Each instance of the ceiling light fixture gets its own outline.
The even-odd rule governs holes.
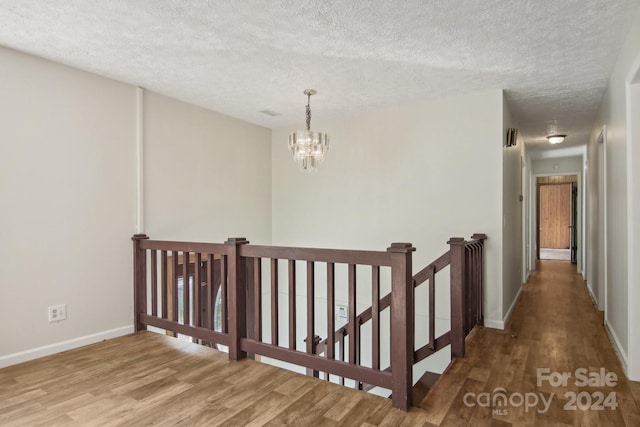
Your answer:
[[[310,103],[310,97],[318,92],[313,89],[308,89],[303,92],[308,98],[308,102],[306,106],[306,130],[300,130],[292,132],[289,136],[289,148],[293,153],[294,160],[299,163],[302,170],[309,171],[314,171],[322,161],[325,153],[329,148],[329,136],[325,133],[310,131],[311,114]]]
[[[554,135],[550,135],[546,137],[549,141],[549,143],[554,144],[558,144],[563,142],[566,136],[567,135],[562,135],[556,134]]]

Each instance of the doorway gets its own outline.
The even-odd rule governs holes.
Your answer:
[[[541,260],[560,260],[569,261],[575,264],[577,260],[577,198],[578,192],[576,175],[562,176],[538,177],[537,182],[537,258]]]

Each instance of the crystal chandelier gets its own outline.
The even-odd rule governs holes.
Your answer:
[[[293,153],[294,160],[299,163],[302,170],[311,171],[315,171],[323,159],[325,153],[329,148],[329,136],[325,133],[310,131],[311,114],[310,103],[310,97],[316,94],[315,89],[308,89],[303,92],[308,98],[308,102],[306,106],[306,130],[300,130],[292,132],[289,136],[289,148]]]

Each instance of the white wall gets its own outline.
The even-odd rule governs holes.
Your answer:
[[[518,128],[517,124],[512,117],[511,112],[506,100],[503,100],[503,133],[502,192],[503,217],[502,248],[502,268],[503,274],[502,289],[503,299],[502,303],[503,323],[507,321],[514,307],[522,285],[523,233],[522,219],[523,203],[520,198],[523,194],[522,190],[524,149],[524,141],[519,133],[515,146],[506,147],[506,134],[508,128]]]
[[[412,242],[418,251],[414,254],[414,271],[418,271],[447,250],[447,239],[456,236],[468,238],[475,232],[487,233],[485,315],[488,322],[502,322],[502,146],[503,140],[502,91],[492,91],[366,113],[344,118],[324,119],[315,115],[311,128],[329,133],[332,144],[325,161],[317,173],[306,173],[299,170],[287,148],[287,138],[290,128],[273,130],[272,144],[273,180],[272,192],[273,243],[279,245],[385,250],[393,242]]]
[[[223,242],[229,237],[245,237],[255,244],[270,244],[271,237],[271,130],[151,92],[144,91],[144,178],[145,232],[153,239],[183,240],[209,242]]]
[[[597,176],[593,177],[594,167],[598,164],[597,138],[603,126],[607,126],[607,150],[606,154],[607,166],[607,261],[607,327],[621,355],[624,365],[630,363],[627,355],[630,338],[637,342],[640,338],[637,333],[631,338],[628,333],[630,325],[628,305],[636,302],[629,300],[627,223],[628,225],[628,203],[635,204],[638,196],[632,195],[633,200],[628,200],[627,186],[629,173],[627,160],[628,152],[626,105],[627,99],[626,88],[627,78],[633,64],[640,54],[640,11],[639,11],[619,55],[592,130],[588,148],[588,162],[590,170],[590,188],[597,188]],[[600,248],[603,244],[597,241],[597,223],[590,222],[588,232],[588,239]],[[636,366],[640,365],[640,355],[636,355],[631,361]],[[590,209],[594,209],[594,204],[589,202]],[[640,374],[634,378],[640,379]]]
[[[542,175],[551,175],[556,174],[560,175],[576,173],[576,174],[581,173],[583,166],[583,160],[581,156],[572,156],[570,157],[554,158],[536,159],[532,161],[532,173]]]
[[[133,331],[132,242],[136,219],[136,165],[137,95],[134,87],[0,47],[0,118],[0,194],[5,208],[0,211],[0,331],[0,367]],[[144,95],[144,207],[146,231],[152,238],[222,242],[230,236],[245,236],[255,243],[269,244],[271,239],[271,131],[267,129],[146,91]],[[47,308],[66,303],[68,319],[58,323],[48,323]]]
[[[0,198],[2,202],[0,219],[0,366],[132,330],[132,283],[131,236],[134,232],[135,200],[134,144],[135,130],[135,88],[107,79],[0,47]],[[48,306],[66,303],[68,320],[58,323],[48,323]]]
[[[628,193],[630,201],[629,206],[629,259],[628,265],[629,269],[629,293],[628,297],[629,303],[629,345],[628,352],[629,362],[628,371],[629,377],[635,380],[640,380],[640,314],[636,304],[640,299],[640,198],[639,194],[640,190],[640,142],[640,54],[635,62],[635,75],[628,86],[628,108],[627,113],[629,118],[627,122],[630,137],[628,145],[630,152],[628,159],[629,173],[629,184]]]

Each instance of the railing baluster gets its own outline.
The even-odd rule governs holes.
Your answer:
[[[315,354],[316,350],[315,321],[315,266],[313,261],[308,261],[307,264],[307,330],[306,349],[308,354]],[[316,370],[310,370],[311,376],[318,377],[320,373]]]
[[[379,316],[380,312],[379,308],[380,292],[380,266],[372,266],[372,368],[376,370],[380,370],[380,327]]]
[[[335,263],[327,263],[327,337],[326,357],[329,359],[335,359]]]
[[[296,348],[296,271],[295,260],[289,260],[288,267],[289,289],[289,348],[295,350]]]
[[[433,350],[435,349],[435,266],[429,272],[428,282],[429,284],[429,321],[429,348]]]
[[[475,324],[480,324],[480,307],[479,303],[483,297],[481,293],[481,289],[480,284],[481,280],[480,275],[481,253],[482,247],[482,243],[478,243],[475,253],[474,266],[474,287],[476,295],[475,306]]]
[[[222,254],[220,261],[220,288],[219,292],[221,293],[221,328],[223,333],[228,333],[228,283],[227,260],[227,256]]]
[[[216,298],[215,291],[214,279],[215,275],[214,272],[215,264],[214,266],[215,258],[214,254],[207,254],[207,266],[206,289],[206,294],[207,298],[206,300],[205,317],[204,326],[214,331],[215,327],[214,318],[215,296]]]
[[[188,325],[190,324],[190,287],[189,272],[190,256],[190,252],[183,252],[183,316],[183,324]]]
[[[346,335],[342,334],[341,335],[339,343],[339,360],[344,362],[345,358],[345,336]],[[344,386],[345,382],[344,376],[340,376],[340,384]]]
[[[476,251],[477,251],[476,242],[470,245],[469,273],[468,282],[469,292],[471,295],[471,299],[467,298],[467,303],[468,307],[469,315],[467,322],[469,325],[467,335],[475,325],[477,323],[476,302],[478,300],[477,289],[475,285],[475,273]]]
[[[262,341],[262,258],[254,258],[254,308],[254,335],[253,339],[260,341]]]
[[[168,281],[167,252],[166,250],[161,250],[161,292],[162,318],[169,319],[168,312],[168,293],[169,285]]]
[[[348,289],[349,295],[348,299],[349,309],[349,324],[348,328],[349,332],[349,364],[356,364],[357,360],[357,341],[356,335],[358,332],[358,326],[356,322],[357,309],[356,304],[356,264],[349,264],[348,268],[349,280]]]
[[[178,323],[179,316],[178,312],[179,308],[179,304],[178,289],[179,291],[178,283],[179,275],[178,271],[179,263],[179,251],[172,251],[173,276],[172,279],[173,284],[172,293],[172,320]]]
[[[199,327],[202,326],[201,319],[202,308],[201,295],[202,293],[201,274],[202,254],[199,252],[195,252],[194,273],[194,282],[193,289],[194,293],[193,298],[193,303],[194,307],[193,309],[194,325]]]
[[[271,344],[277,346],[279,339],[278,304],[279,297],[278,292],[278,259],[271,259]]]
[[[151,309],[151,313],[153,316],[157,316],[158,297],[157,292],[157,288],[158,284],[157,279],[157,250],[150,250],[151,264],[151,305],[152,305]]]

